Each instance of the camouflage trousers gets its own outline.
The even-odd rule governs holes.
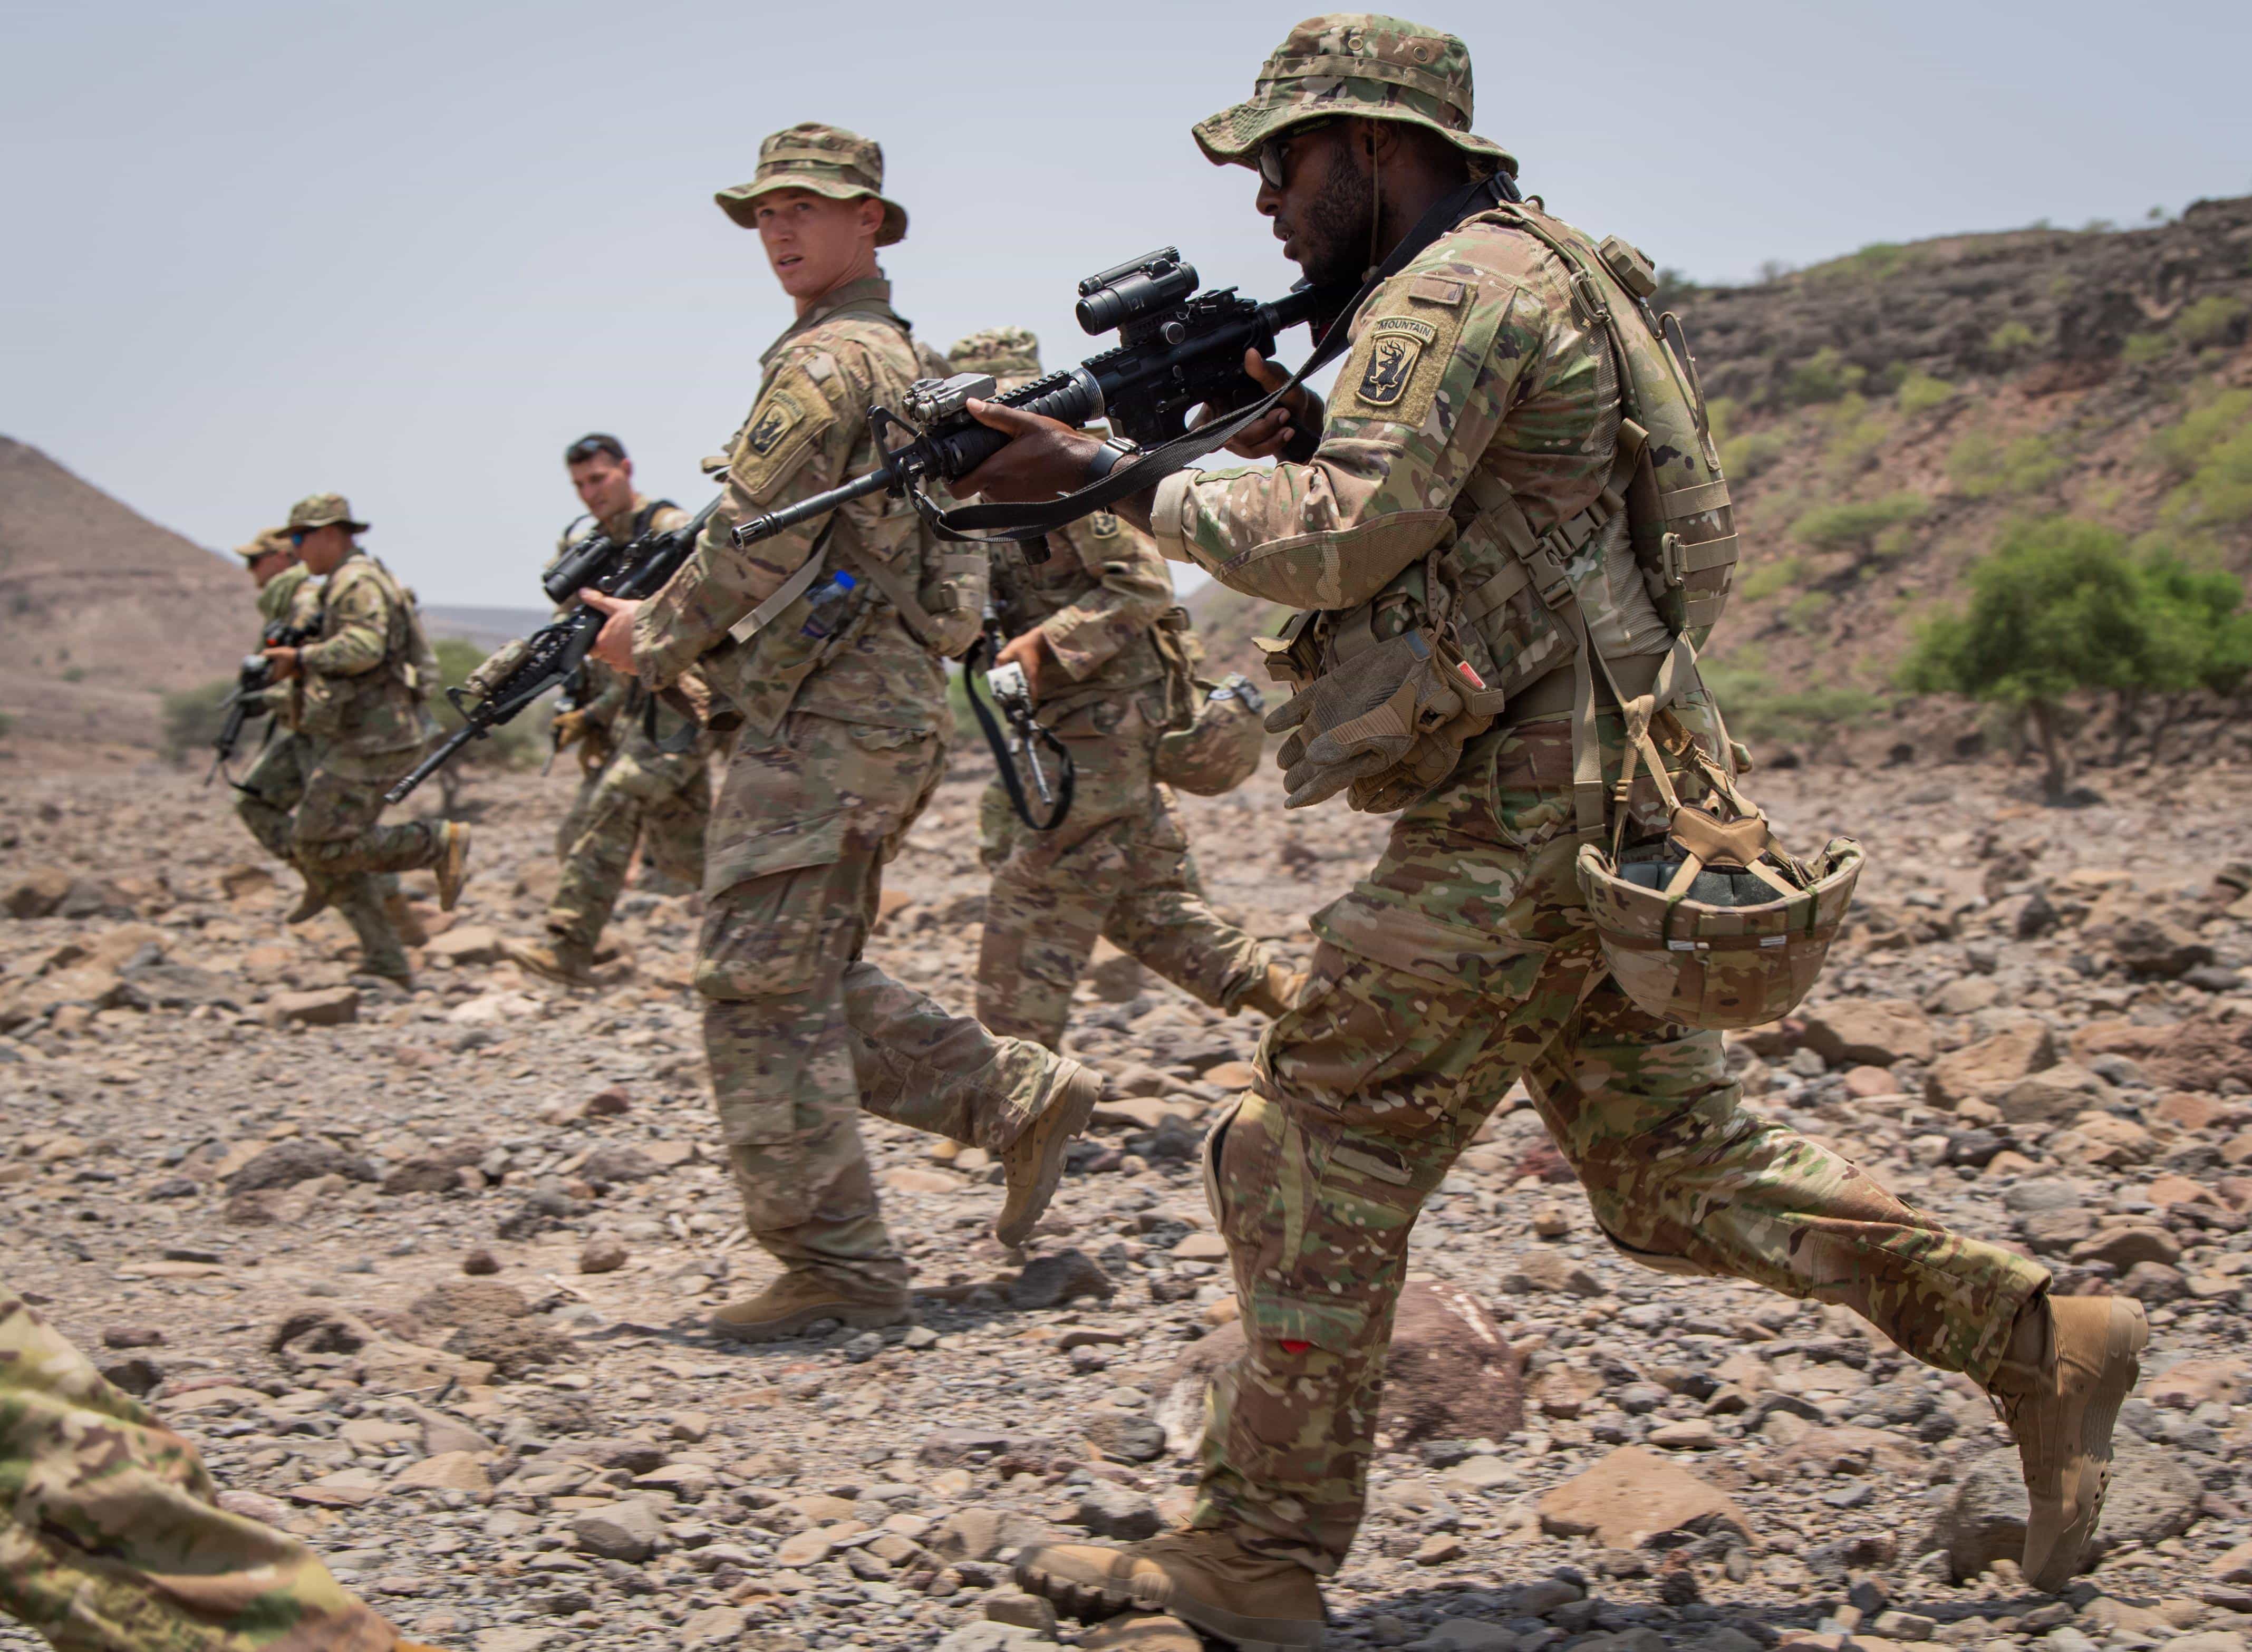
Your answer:
[[[1255,1083],[1207,1142],[1207,1189],[1230,1251],[1248,1349],[1213,1388],[1193,1524],[1231,1530],[1248,1545],[1328,1573],[1342,1561],[1359,1522],[1393,1316],[1416,1213],[1514,1079],[1522,1075],[1550,1135],[1576,1172],[1606,1236],[1631,1260],[1666,1271],[1752,1280],[1788,1295],[1852,1308],[1919,1360],[1987,1381],[2002,1355],[2019,1310],[2047,1286],[2047,1271],[2017,1254],[1952,1233],[1825,1148],[1744,1109],[1718,1034],[1660,1023],[1634,1006],[1605,974],[1575,884],[1569,732],[1560,722],[1495,730],[1470,746],[1454,779],[1403,812],[1375,869],[1313,920],[1320,940],[1307,993],[1263,1039]],[[1637,830],[1658,829],[1665,817],[1645,781],[1636,792]],[[1618,726],[1603,728],[1616,765]]]
[[[102,1379],[86,1358],[19,1297],[0,1284],[0,1606],[67,1652],[388,1652],[397,1642],[392,1628],[339,1585],[315,1555],[292,1537],[215,1506],[214,1489],[192,1443],[160,1426],[144,1407]]]
[[[309,883],[323,888],[330,902],[351,922],[360,942],[364,967],[379,974],[402,975],[407,972],[407,958],[384,905],[398,894],[396,872],[356,871],[336,875],[295,852],[296,829],[293,817],[306,797],[316,768],[314,744],[309,737],[277,725],[238,787],[237,812],[254,837],[272,854],[299,865]],[[379,809],[382,787],[376,788]]]
[[[750,1233],[788,1269],[817,1274],[858,1295],[897,1296],[910,1275],[884,1224],[857,1119],[862,1111],[993,1151],[1011,1144],[1046,1104],[1058,1059],[1036,1043],[1000,1037],[890,977],[860,956],[878,910],[881,871],[926,803],[944,767],[942,737],[794,714],[772,745],[747,738],[733,754],[712,816],[696,986],[707,1001],[704,1029],[718,1114]]]
[[[553,936],[593,949],[612,914],[637,843],[643,853],[645,878],[651,871],[692,889],[701,884],[706,827],[712,804],[708,763],[701,748],[669,753],[645,739],[634,738],[583,784],[558,840],[562,880],[546,913],[546,927]]]
[[[1207,1005],[1232,1010],[1263,978],[1272,954],[1265,945],[1215,914],[1206,899],[1173,798],[1150,772],[1160,730],[1132,702],[1106,701],[1074,715],[1057,729],[1074,761],[1074,795],[1064,823],[1052,833],[1035,832],[1017,820],[997,779],[981,799],[982,855],[993,877],[984,915],[977,979],[977,1018],[992,1030],[1058,1046],[1065,1031],[1074,990],[1101,936]],[[1089,717],[1102,712],[1112,727],[1098,732]]]

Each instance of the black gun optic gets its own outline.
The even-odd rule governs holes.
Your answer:
[[[543,589],[551,602],[560,607],[573,601],[580,589],[596,584],[615,558],[621,547],[598,529],[573,545],[542,578]]]
[[[1199,278],[1194,267],[1182,261],[1177,247],[1164,247],[1081,281],[1077,289],[1081,298],[1074,310],[1079,323],[1088,335],[1098,335],[1123,326],[1142,316],[1171,306],[1194,292]]]

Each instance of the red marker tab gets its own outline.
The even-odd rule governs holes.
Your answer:
[[[1467,661],[1458,663],[1456,669],[1474,688],[1483,691],[1486,685]]]
[[[1282,1339],[1278,1344],[1282,1350],[1294,1356],[1305,1354],[1310,1350],[1312,1344],[1308,1341],[1294,1339]]]

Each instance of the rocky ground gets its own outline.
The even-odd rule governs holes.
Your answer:
[[[1007,1587],[1007,1556],[1042,1531],[1143,1534],[1180,1503],[1202,1374],[1234,1344],[1233,1300],[1192,1163],[1200,1129],[1244,1076],[1258,1027],[1213,1017],[1114,958],[1088,983],[1073,1045],[1112,1075],[1111,1098],[1032,1246],[1010,1255],[985,1234],[998,1198],[983,1156],[871,1124],[888,1211],[925,1290],[919,1327],[741,1350],[705,1337],[701,1315],[764,1279],[716,1155],[686,975],[695,926],[687,899],[629,894],[609,985],[571,994],[495,962],[494,935],[535,926],[566,778],[481,780],[477,875],[408,993],[352,975],[337,920],[284,929],[288,899],[216,795],[173,773],[13,775],[0,845],[0,1269],[206,1454],[233,1505],[302,1532],[400,1622],[448,1647],[987,1648],[1053,1639],[1045,1607]],[[1875,851],[1855,926],[1803,1017],[1737,1042],[1733,1058],[1759,1107],[1833,1142],[1921,1205],[2045,1258],[2078,1289],[2131,1291],[2150,1307],[2152,1349],[2126,1421],[2102,1561],[2067,1597],[2030,1595],[2010,1562],[2023,1509],[2004,1436],[1968,1385],[1911,1365],[1850,1317],[1734,1285],[1641,1273],[1608,1251],[1521,1096],[1506,1104],[1422,1222],[1367,1527],[1331,1595],[1334,1645],[1581,1652],[1950,1646],[2241,1652],[2252,1619],[2246,1209],[2252,1202],[2252,836],[2242,769],[2108,775],[2109,803],[2068,813],[2033,809],[2002,768],[1780,774],[1760,786],[1794,843],[1853,828]],[[1285,947],[1370,857],[1383,825],[1334,809],[1286,818],[1267,776],[1188,812],[1218,900]],[[977,781],[965,768],[915,829],[873,950],[887,968],[960,1005],[977,933]]]

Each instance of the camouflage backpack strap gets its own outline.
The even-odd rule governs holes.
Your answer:
[[[1185,638],[1193,627],[1187,608],[1176,605],[1158,616],[1149,635],[1164,669],[1164,729],[1176,732],[1191,727],[1198,715],[1196,691],[1199,686],[1208,689],[1218,685],[1199,683]]]

